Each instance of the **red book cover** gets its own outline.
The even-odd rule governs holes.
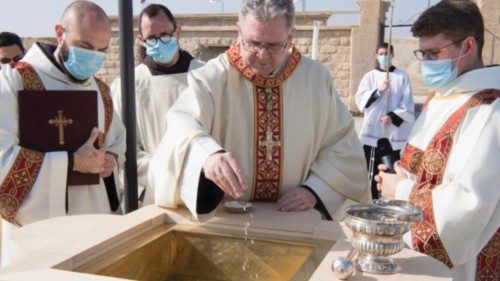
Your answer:
[[[92,129],[98,125],[97,101],[97,91],[21,91],[18,93],[19,115],[19,136],[20,146],[41,152],[62,151],[74,152],[87,141],[91,133]],[[68,175],[68,186],[83,185],[90,185],[99,184],[99,174],[81,173],[72,170]]]

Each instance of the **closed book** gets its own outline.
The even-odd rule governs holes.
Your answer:
[[[98,125],[97,99],[97,91],[20,91],[18,94],[19,116],[19,138],[20,146],[26,148],[42,152],[63,151],[74,152],[86,142],[90,136],[92,129]],[[68,186],[85,185],[94,185],[100,183],[99,174],[83,173],[73,171],[68,172]]]

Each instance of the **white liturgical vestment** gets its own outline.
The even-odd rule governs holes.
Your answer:
[[[150,160],[166,130],[167,120],[166,121],[167,113],[183,91],[187,86],[187,77],[188,71],[201,67],[204,63],[193,58],[187,53],[181,53],[181,59],[186,60],[186,68],[171,74],[157,73],[153,74],[151,69],[143,62],[135,68],[136,121],[137,156],[139,195],[145,192],[142,206],[154,203],[154,191],[153,187],[147,183],[147,177]],[[112,85],[111,89],[116,112],[121,118],[122,110],[122,103],[120,85],[118,78]]]
[[[162,206],[174,207],[185,204],[193,214],[207,213],[214,209],[223,197],[217,187],[204,187],[201,183],[203,179],[202,166],[210,155],[221,150],[231,152],[241,166],[243,172],[248,178],[248,187],[242,199],[252,201],[275,201],[288,189],[303,185],[310,187],[319,197],[332,217],[339,207],[348,199],[358,201],[370,197],[367,185],[366,166],[361,145],[356,135],[352,116],[340,100],[329,73],[322,65],[301,55],[295,48],[291,49],[287,60],[279,73],[272,77],[257,76],[247,67],[239,53],[240,47],[237,43],[225,53],[210,61],[202,68],[192,71],[188,76],[189,86],[169,112],[167,119],[167,131],[150,163],[149,181],[155,186],[155,202]]]
[[[415,125],[401,159],[402,164],[410,177],[397,184],[396,199],[410,200],[424,208],[424,222],[413,225],[412,231],[405,236],[405,241],[415,249],[434,257],[449,267],[455,280],[499,280],[500,248],[500,234],[498,230],[500,226],[499,190],[500,176],[500,66],[472,70],[462,75],[437,92],[424,108]]]
[[[390,88],[385,94],[381,94],[378,90],[378,86],[387,79],[386,72],[379,68],[373,70],[365,74],[358,88],[355,99],[357,105],[360,111],[364,113],[363,123],[360,134],[361,144],[373,147],[377,147],[377,141],[382,138],[388,138],[394,150],[401,150],[405,145],[415,120],[414,113],[414,105],[409,76],[403,71],[397,68],[391,67],[391,71],[389,72]],[[380,120],[383,116],[393,114],[403,121],[397,127],[394,123],[383,125]]]
[[[2,195],[1,204],[2,217],[12,222],[3,221],[2,246],[2,267],[22,257],[22,250],[9,241],[17,228],[14,224],[23,225],[40,220],[60,216],[78,214],[101,213],[108,214],[112,213],[105,186],[101,178],[99,185],[85,186],[67,186],[68,156],[67,151],[59,151],[43,153],[19,147],[18,108],[17,93],[25,87],[19,70],[6,66],[0,70],[0,186],[1,191],[25,189],[26,194],[22,201],[15,197]],[[109,88],[102,81],[92,78],[83,83],[76,83],[70,80],[66,74],[56,67],[49,57],[53,54],[42,49],[42,44],[35,44],[24,57],[23,62],[30,65],[38,76],[39,80],[33,79],[33,84],[40,80],[46,90],[90,90],[97,91],[98,119],[98,127],[101,133],[100,145],[118,156],[114,174],[117,175],[117,166],[124,162],[125,142],[125,131],[120,119],[113,111]],[[55,50],[55,46],[43,45],[45,48]],[[68,209],[66,213],[66,194]],[[117,193],[122,192],[119,187]]]

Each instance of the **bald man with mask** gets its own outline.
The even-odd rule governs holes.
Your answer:
[[[0,75],[0,205],[0,211],[3,221],[2,254],[1,261],[3,267],[24,257],[11,239],[18,227],[40,220],[59,216],[96,213],[113,213],[118,211],[119,202],[111,199],[110,192],[117,194],[118,190],[115,185],[105,186],[104,181],[114,177],[117,166],[124,161],[125,143],[125,131],[120,119],[114,112],[108,86],[93,75],[101,68],[111,37],[111,24],[105,12],[97,5],[88,1],[75,1],[66,8],[59,22],[55,27],[56,46],[37,43],[28,51],[23,60],[12,67],[8,66],[1,68]],[[62,151],[42,152],[28,149],[19,145],[18,106],[18,91],[35,89],[48,90],[73,91],[97,91],[97,104],[98,126],[88,133],[89,139],[75,152]],[[67,180],[69,171],[100,174],[99,184],[91,185],[67,186]],[[92,145],[97,140],[99,144],[99,150]],[[12,190],[17,190],[14,196]]]

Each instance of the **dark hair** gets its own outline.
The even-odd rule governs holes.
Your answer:
[[[411,29],[414,37],[431,37],[441,33],[446,37],[454,41],[460,41],[455,43],[457,47],[462,43],[460,40],[470,36],[474,37],[478,46],[478,55],[480,59],[482,55],[482,50],[484,43],[484,20],[478,7],[473,1],[467,0],[443,0],[423,12],[414,24]]]
[[[152,18],[157,16],[162,12],[164,13],[169,20],[173,25],[175,30],[176,27],[177,29],[177,23],[172,13],[166,6],[159,4],[150,4],[142,10],[139,16],[139,30],[140,34],[142,34],[141,25],[143,16],[148,16],[146,17]]]
[[[14,44],[20,46],[18,47],[22,50],[23,54],[25,51],[24,47],[20,38],[17,34],[9,32],[1,32],[0,35],[0,47],[4,47],[14,45]]]
[[[377,46],[376,52],[377,50],[377,53],[379,49],[386,49],[386,51],[389,47],[389,44],[385,42],[381,43]],[[390,46],[390,54],[394,54],[394,49],[392,43]]]

